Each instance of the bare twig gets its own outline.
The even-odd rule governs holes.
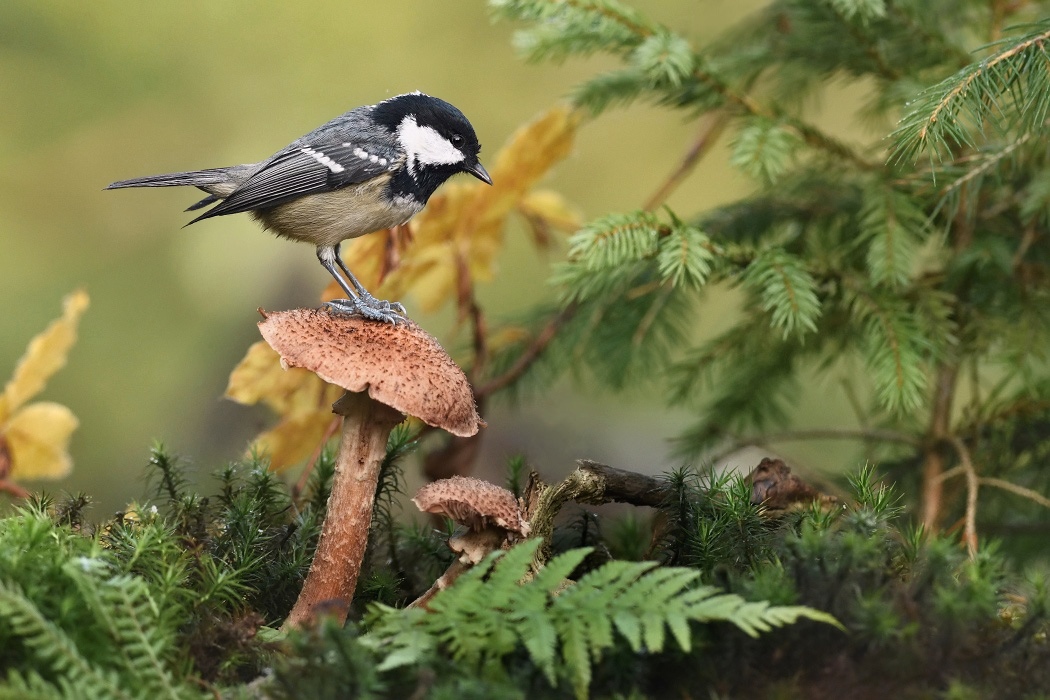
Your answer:
[[[576,304],[571,304],[550,319],[533,340],[532,344],[523,352],[514,365],[501,375],[494,378],[475,389],[475,395],[479,401],[512,384],[523,375],[542,354],[561,328],[566,323],[574,317],[577,309]]]
[[[523,495],[523,515],[529,521],[531,537],[543,539],[543,544],[537,549],[533,564],[534,571],[540,569],[551,555],[551,536],[553,532],[555,519],[563,506],[570,501],[583,504],[596,505],[617,501],[639,505],[658,506],[670,491],[660,479],[618,469],[587,460],[577,460],[577,469],[560,482],[552,485],[544,483],[536,472],[531,473]]]
[[[536,553],[533,565],[537,571],[550,557],[551,537],[556,517],[565,504],[571,502],[590,505],[599,505],[614,502],[657,508],[668,502],[675,492],[665,479],[616,468],[589,460],[577,460],[577,469],[559,483],[551,485],[543,483],[536,472],[531,473],[523,495],[523,516],[529,523],[531,537],[541,538],[543,543]],[[783,507],[808,498],[822,498],[820,493],[792,475],[789,468],[780,460],[764,460],[747,476],[752,488],[752,502],[757,504],[768,501],[774,506]]]
[[[1038,236],[1034,222],[1025,228],[1017,249],[1012,260],[1011,267],[1014,272],[1017,272],[1021,265],[1026,254]]]
[[[671,194],[688,176],[717,140],[724,129],[729,120],[729,115],[723,111],[716,111],[708,114],[702,123],[696,138],[675,169],[649,198],[643,206],[646,211],[654,210],[663,204]]]
[[[973,558],[976,554],[978,542],[976,527],[976,518],[979,486],[980,480],[973,464],[969,450],[961,438],[954,436],[950,440],[959,458],[967,481],[967,494],[964,521],[963,540],[967,547],[970,557]]]
[[[1050,499],[1033,490],[1013,483],[1005,480],[991,477],[981,477],[978,483],[1001,489],[1015,494],[1032,501],[1044,507],[1050,508]]]
[[[12,481],[4,480],[0,480],[0,492],[6,492],[19,499],[25,499],[30,496],[30,492]]]

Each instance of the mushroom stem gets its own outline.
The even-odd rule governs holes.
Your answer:
[[[428,609],[428,605],[430,601],[435,595],[449,586],[461,575],[471,568],[473,564],[468,562],[466,563],[457,558],[439,578],[435,582],[428,590],[415,600],[407,605],[408,608],[417,607]]]
[[[341,439],[330,496],[317,549],[302,590],[285,623],[285,628],[301,627],[313,619],[319,607],[343,624],[347,616],[365,553],[375,494],[390,432],[404,418],[401,413],[369,397],[366,392],[347,392],[333,406],[333,411],[343,416]]]

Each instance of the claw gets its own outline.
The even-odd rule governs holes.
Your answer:
[[[362,317],[368,320],[390,323],[395,326],[399,321],[404,322],[405,308],[400,304],[377,300],[373,298],[368,299],[358,298],[338,299],[326,302],[324,306],[331,312]]]
[[[378,299],[366,291],[357,297],[361,303],[374,309],[393,312],[403,316],[407,315],[405,308],[401,303],[382,300]]]

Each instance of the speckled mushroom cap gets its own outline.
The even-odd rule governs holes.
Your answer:
[[[438,480],[422,487],[412,500],[422,512],[445,515],[460,524],[478,530],[491,524],[526,537],[529,532],[529,524],[522,519],[517,500],[511,492],[488,482],[470,477],[455,476],[450,478]]]
[[[484,424],[478,415],[472,390],[464,374],[434,338],[410,321],[391,325],[328,312],[322,309],[296,309],[288,311],[263,313],[265,319],[258,324],[263,337],[281,357],[283,365],[308,369],[326,381],[353,392],[367,391],[370,398],[463,438],[475,435]]]

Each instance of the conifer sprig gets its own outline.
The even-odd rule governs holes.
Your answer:
[[[1036,24],[1026,35],[999,42],[1000,50],[924,91],[912,102],[893,135],[895,142],[894,158],[900,161],[911,160],[925,152],[935,161],[947,160],[960,148],[977,149],[984,138],[1012,133],[1019,136],[1044,128],[1050,109],[1050,19]]]

